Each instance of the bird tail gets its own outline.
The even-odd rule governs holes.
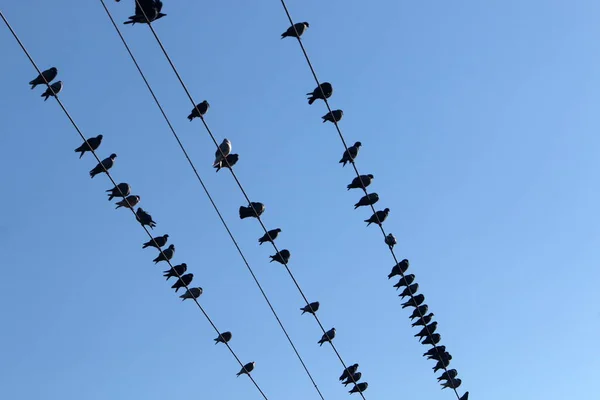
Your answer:
[[[31,89],[33,90],[37,85],[35,82],[34,84],[32,80],[31,82],[28,83],[32,85]]]
[[[193,119],[193,114],[191,114],[187,117],[189,120],[190,121],[194,120]]]
[[[354,209],[356,209],[360,206],[357,202],[357,204],[355,204]]]
[[[367,226],[369,226],[372,222],[368,220],[363,221],[368,223]]]
[[[123,23],[125,24],[132,24],[136,21],[130,20],[132,21],[127,21]]]
[[[219,343],[219,339],[217,338],[218,339],[214,339],[215,343],[215,345]]]
[[[144,249],[150,246],[150,244],[148,243],[144,243],[142,248]]]
[[[313,95],[312,97],[308,99],[308,104],[311,105],[313,104],[316,99]]]

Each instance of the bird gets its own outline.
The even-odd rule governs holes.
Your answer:
[[[424,326],[418,333],[414,335],[414,337],[418,337],[420,342],[424,337],[429,336],[435,332],[437,328],[437,321],[434,321],[428,325]]]
[[[403,303],[402,304],[402,308],[411,307],[409,306],[415,307],[419,306],[423,302],[425,298],[423,294],[420,294],[410,298],[407,302]]]
[[[360,176],[353,179],[353,180],[347,187],[348,190],[357,188],[365,188],[369,186],[371,184],[374,177],[371,173],[367,175],[360,175]]]
[[[414,280],[415,279],[415,275],[413,274],[408,274],[410,275],[406,275],[397,282],[394,286],[397,290],[401,287],[410,285]]]
[[[119,183],[119,184],[114,187],[114,188],[106,190],[106,192],[110,192],[108,195],[108,200],[110,201],[115,197],[124,197],[128,196],[131,192],[131,188],[129,184],[125,183]]]
[[[248,374],[253,371],[253,370],[255,366],[255,362],[250,362],[243,366],[241,370],[237,374],[236,376],[239,376],[243,374]]]
[[[156,264],[161,261],[166,261],[171,260],[174,255],[175,250],[175,246],[172,244],[166,249],[161,251],[161,253],[153,260],[155,264]]]
[[[213,164],[213,167],[219,165],[222,160],[230,154],[232,149],[232,145],[230,141],[228,139],[224,139],[222,143],[219,146],[215,153],[215,160]]]
[[[135,11],[135,15],[129,17],[128,21],[124,22],[124,24],[147,23],[146,16],[150,22],[152,22],[167,15],[161,12],[163,4],[161,0],[139,0],[139,5],[137,0],[136,2]]]
[[[192,282],[193,278],[193,274],[190,273],[182,276],[173,284],[171,288],[175,289],[176,293],[179,289],[180,288],[185,287],[189,285]]]
[[[322,115],[323,123],[324,123],[328,121],[334,123],[338,122],[342,119],[343,115],[343,110],[339,109],[336,109],[323,116]]]
[[[324,342],[330,342],[335,338],[336,330],[337,329],[333,328],[323,334],[321,339],[317,342],[320,344],[321,347]]]
[[[396,239],[392,233],[390,233],[384,238],[385,244],[386,244],[391,248],[392,248],[397,244],[397,240]]]
[[[153,220],[151,215],[145,211],[144,211],[140,206],[136,212],[136,219],[140,222],[142,226],[149,226],[152,230],[156,225],[157,224]]]
[[[415,309],[410,317],[411,321],[412,320],[426,314],[428,311],[428,306],[427,304],[423,304],[416,308]]]
[[[196,299],[202,295],[203,291],[204,290],[200,287],[194,287],[196,288],[192,288],[188,289],[183,295],[180,296],[184,302],[187,299]],[[191,282],[191,277],[190,280]]]
[[[281,35],[281,39],[285,38],[286,37],[294,37],[299,38],[306,30],[309,26],[309,22],[301,22],[295,24],[290,27]]]
[[[240,206],[239,211],[239,213],[240,219],[244,219],[249,217],[253,217],[257,218],[261,216],[265,210],[265,207],[263,203],[257,202],[251,202],[249,207]]]
[[[214,339],[215,343],[215,344],[222,343],[227,343],[231,340],[232,336],[232,333],[228,331],[225,332],[221,333],[220,332],[219,337],[218,337]]]
[[[441,335],[439,333],[435,333],[430,336],[426,337],[421,343],[424,345],[437,345],[441,339]]]
[[[116,203],[117,206],[116,209],[123,207],[133,208],[134,207],[141,201],[141,197],[137,195],[131,195]]]
[[[364,196],[354,205],[354,209],[357,209],[358,207],[365,206],[369,206],[374,204],[378,202],[379,201],[379,197],[377,193],[371,193]]]
[[[403,298],[407,296],[410,296],[414,294],[418,291],[419,286],[418,283],[414,283],[414,284],[407,286],[402,293],[399,294],[399,297]]]
[[[210,106],[210,105],[205,99],[204,101],[196,105],[187,118],[191,121],[195,118],[198,117],[202,117],[208,110]]]
[[[299,309],[302,311],[302,315],[307,312],[313,314],[319,309],[320,304],[317,300],[317,302],[312,302],[305,306]]]
[[[87,143],[85,142],[80,146],[73,151],[77,152],[81,153],[79,157],[81,159],[86,151],[93,151],[97,150],[101,143],[103,138],[103,134],[102,136],[101,134],[96,137],[91,138],[87,139]]]
[[[355,385],[349,392],[350,393],[361,393],[367,389],[368,388],[368,384],[367,382],[363,382]]]
[[[444,380],[455,379],[458,374],[457,370],[455,369],[452,369],[445,371],[441,376],[436,379],[439,381]]]
[[[435,373],[440,370],[447,368],[450,365],[451,355],[450,358],[444,358],[438,361],[434,367],[432,368],[434,373]]]
[[[469,392],[468,391],[464,393],[465,394],[458,399],[460,400],[468,400],[469,396]]]
[[[342,381],[346,379],[350,376],[354,374],[358,370],[359,364],[357,363],[354,364],[346,368],[343,372],[339,379],[339,381]]]
[[[63,85],[62,81],[57,81],[48,87],[45,91],[40,97],[44,97],[44,101],[46,101],[49,97],[54,96],[55,98],[57,94],[62,90],[63,86]]]
[[[276,261],[284,265],[288,263],[291,255],[289,250],[285,249],[281,250],[277,254],[270,256],[271,260],[270,262]]]
[[[427,315],[425,315],[421,318],[420,318],[410,326],[414,327],[419,326],[424,326],[429,323],[432,319],[434,315],[434,313],[430,313]]]
[[[389,214],[390,210],[389,208],[386,208],[382,211],[378,211],[373,214],[369,219],[363,221],[366,222],[368,227],[371,223],[375,223],[381,226],[381,225],[385,220]]]
[[[362,142],[355,142],[355,143],[346,150],[345,150],[341,159],[341,160],[338,162],[343,164],[343,168],[348,162],[353,162],[353,161],[357,156],[359,152],[360,147],[362,146]]]
[[[158,249],[162,247],[167,243],[169,236],[170,235],[166,234],[165,235],[152,238],[152,239],[147,242],[143,244],[143,248],[152,247],[154,247]]]
[[[439,353],[440,352],[445,352],[446,348],[443,344],[442,346],[433,347],[423,354],[423,357],[427,357],[427,359],[431,359],[431,356],[433,356]]]
[[[308,100],[309,105],[313,104],[317,99],[325,99],[330,98],[333,92],[333,86],[328,82],[322,82],[318,87],[313,90],[314,91],[306,94],[310,96]]]
[[[106,172],[111,169],[114,164],[114,162],[117,157],[117,155],[113,153],[107,158],[102,161],[93,168],[89,173],[91,177],[92,178],[93,178],[100,173],[105,172]]]
[[[349,376],[348,376],[344,382],[341,382],[346,386],[351,383],[358,383],[362,376],[362,374],[361,372],[357,372]]]
[[[187,270],[187,265],[186,263],[182,263],[182,264],[174,266],[171,268],[165,271],[163,271],[163,277],[166,277],[166,280],[168,280],[172,277],[179,277],[183,275]]]
[[[441,383],[442,386],[442,390],[446,388],[452,388],[456,389],[460,386],[462,382],[460,378],[453,378],[455,379],[450,379],[447,381],[443,383]]]
[[[38,85],[46,83],[50,84],[51,81],[55,79],[58,73],[58,72],[57,68],[53,67],[50,68],[44,71],[36,77],[36,78],[29,82],[30,85],[32,85],[31,89],[33,89]]]
[[[438,361],[443,360],[450,360],[452,359],[452,355],[446,351],[442,351],[438,346],[437,350],[438,349],[434,354],[427,357],[428,360],[431,359]],[[439,347],[444,347],[445,350],[445,346],[441,346]]]
[[[391,279],[393,276],[402,275],[406,272],[409,267],[409,260],[407,259],[403,259],[394,266],[388,276],[388,279]]]
[[[237,154],[230,154],[224,159],[226,160],[221,160],[217,165],[213,165],[216,170],[217,173],[223,167],[231,169],[238,161],[239,159],[239,155]]]
[[[259,245],[261,245],[266,242],[273,242],[278,236],[281,231],[280,227],[275,229],[271,230],[270,230],[266,233],[260,238],[258,239],[259,243]]]

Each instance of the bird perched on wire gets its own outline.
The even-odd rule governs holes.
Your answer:
[[[183,275],[187,270],[187,265],[186,263],[182,263],[182,264],[174,266],[171,268],[165,271],[163,271],[163,277],[166,277],[166,280],[168,280],[172,277],[178,277]]]
[[[156,264],[161,261],[167,261],[171,260],[174,255],[175,249],[175,247],[172,243],[168,248],[164,250],[153,260],[155,264]]]
[[[114,162],[117,157],[117,155],[113,153],[107,158],[102,161],[93,168],[89,173],[91,177],[92,178],[101,173],[106,172],[112,168],[114,164]]]
[[[439,343],[441,339],[441,335],[439,333],[435,333],[425,338],[422,343],[424,345],[437,345],[437,343]]]
[[[468,400],[469,396],[469,392],[468,391],[464,393],[463,396],[460,397],[459,400]]]
[[[81,159],[86,151],[94,151],[98,149],[102,141],[103,137],[101,134],[96,137],[91,138],[87,139],[87,143],[85,142],[80,146],[73,151],[77,152],[81,152],[79,158]]]
[[[365,206],[369,206],[374,204],[378,202],[379,201],[379,197],[377,193],[371,193],[364,196],[354,205],[354,209],[357,209],[358,207]]]
[[[322,82],[318,87],[313,90],[314,91],[306,94],[310,96],[308,99],[308,104],[310,105],[314,103],[318,99],[323,99],[323,100],[328,98],[332,96],[333,90],[332,85],[328,82]]]
[[[452,388],[456,389],[456,388],[460,387],[460,386],[462,382],[460,378],[453,378],[455,379],[451,379],[441,384],[442,388],[442,390],[446,388]]]
[[[346,368],[343,372],[339,379],[339,381],[342,381],[346,379],[352,375],[357,372],[359,365],[360,364],[356,363]]]
[[[182,276],[173,284],[171,288],[175,289],[176,292],[181,288],[188,286],[193,280],[193,274],[190,273]]]
[[[232,145],[230,141],[228,139],[224,139],[222,143],[219,146],[215,153],[215,160],[213,164],[213,167],[217,166],[222,160],[230,154],[232,149]]]
[[[445,346],[437,347],[437,351],[434,354],[427,357],[428,360],[431,359],[438,361],[443,360],[451,360],[452,358],[451,354],[446,351],[445,352]],[[441,348],[439,347],[444,347],[444,350],[439,349]]]
[[[121,207],[125,207],[132,208],[136,206],[141,201],[141,197],[137,195],[131,195],[116,203],[117,207],[115,208],[117,209]]]
[[[443,344],[442,346],[433,347],[423,354],[423,357],[427,357],[428,360],[440,352],[445,352],[446,348]]]
[[[352,383],[358,383],[362,376],[362,374],[361,372],[357,372],[349,376],[348,376],[344,382],[342,382],[344,385],[345,386]]]
[[[135,15],[129,17],[128,21],[124,22],[124,24],[146,23],[153,22],[167,15],[161,12],[163,5],[162,1],[158,0],[137,0],[135,6]]]
[[[406,275],[399,280],[394,286],[397,290],[401,287],[411,285],[415,278],[415,275],[413,274],[408,274],[410,275]]]
[[[428,306],[427,304],[423,304],[413,310],[413,312],[409,318],[412,320],[421,316],[421,315],[425,315],[428,311]]]
[[[218,337],[214,339],[215,343],[215,344],[222,343],[227,343],[231,340],[232,336],[232,333],[228,331],[225,332],[221,333],[220,332],[219,337]]]
[[[270,230],[266,233],[260,238],[258,239],[259,243],[259,245],[261,245],[266,242],[273,242],[278,236],[281,231],[280,227],[275,229],[271,230]]]
[[[324,123],[328,121],[333,123],[338,122],[342,119],[343,115],[343,110],[339,109],[335,110],[333,110],[322,117]]]
[[[349,392],[350,393],[361,393],[365,391],[368,387],[368,383],[367,382],[363,382],[355,385]]]
[[[318,344],[320,344],[321,347],[323,343],[327,342],[331,342],[335,337],[336,333],[336,329],[334,328],[331,329],[323,334],[321,339],[318,342]]]
[[[249,206],[248,207],[240,206],[239,211],[239,213],[240,219],[244,219],[249,217],[253,217],[257,218],[264,213],[265,209],[265,207],[263,203],[257,202],[251,202]]]
[[[450,364],[452,357],[450,354],[446,353],[447,355],[448,356],[444,357],[438,361],[434,367],[432,367],[434,373],[438,372],[440,370],[447,368]]]
[[[57,68],[53,67],[50,68],[44,71],[36,77],[36,78],[29,82],[30,85],[32,85],[31,89],[33,89],[38,85],[48,83],[49,85],[51,81],[55,79],[58,73],[58,72]]]
[[[129,184],[127,183],[119,183],[114,188],[106,190],[106,192],[110,192],[108,194],[108,200],[110,201],[115,197],[124,197],[128,196],[131,192],[131,188]]]
[[[424,315],[421,319],[420,317],[416,322],[412,323],[412,327],[420,326],[424,326],[431,322],[432,318],[434,317],[434,313],[429,313],[428,315]]]
[[[402,308],[411,307],[416,307],[420,305],[424,302],[425,298],[424,294],[420,294],[410,298],[407,302],[403,303],[402,304]]]
[[[40,97],[44,97],[44,101],[46,101],[49,97],[54,96],[55,98],[57,94],[60,93],[63,88],[63,84],[62,81],[58,81],[50,85]]]
[[[414,283],[414,284],[407,286],[402,293],[399,294],[399,297],[403,298],[414,294],[418,291],[419,286],[418,283]]]
[[[231,169],[238,161],[239,159],[239,155],[237,154],[228,154],[225,159],[220,161],[217,165],[213,165],[216,170],[217,173],[221,168],[227,168]]]
[[[152,230],[156,225],[157,224],[153,220],[151,215],[145,211],[144,211],[140,206],[136,212],[136,218],[138,221],[143,226],[149,226]]]
[[[305,306],[299,309],[302,311],[302,315],[307,312],[313,314],[314,314],[318,311],[320,304],[318,301],[316,302],[312,302]]]
[[[368,219],[363,221],[366,222],[368,227],[371,223],[376,223],[376,224],[381,226],[381,225],[385,220],[389,214],[390,210],[389,208],[385,208],[384,210],[377,211]]]
[[[187,299],[196,299],[202,295],[203,291],[204,290],[200,287],[195,287],[197,288],[192,288],[188,289],[183,295],[180,296],[184,302]]]
[[[396,239],[392,233],[389,233],[385,238],[385,240],[384,240],[387,245],[392,248],[397,244],[397,240]]]
[[[169,236],[170,235],[166,234],[165,235],[152,238],[153,239],[143,244],[143,248],[152,247],[159,249],[165,245],[167,243]]]
[[[342,158],[342,159],[338,162],[343,164],[343,168],[348,162],[353,162],[353,161],[357,156],[359,152],[359,148],[362,146],[362,142],[355,142],[354,145],[350,146],[347,150],[344,151]]]
[[[391,271],[388,275],[388,279],[391,279],[393,276],[402,275],[408,270],[409,266],[409,260],[407,259],[403,259],[394,266]]]
[[[291,255],[290,251],[286,249],[280,250],[277,254],[270,256],[271,260],[270,262],[276,261],[282,264],[287,264]]]
[[[285,38],[286,37],[294,37],[299,38],[306,30],[309,26],[309,22],[301,22],[295,24],[290,27],[281,35],[281,39]]]
[[[439,381],[453,379],[458,375],[458,373],[456,369],[451,369],[446,371],[445,371],[441,376],[436,379]]]
[[[255,366],[255,362],[250,362],[243,366],[241,370],[235,375],[238,376],[239,376],[243,374],[248,374],[253,371],[253,370]]]
[[[371,184],[374,177],[371,173],[367,175],[360,175],[359,177],[355,177],[353,180],[347,187],[348,190],[356,188],[365,188],[369,186]]]
[[[210,106],[210,105],[205,99],[204,101],[196,105],[187,118],[191,121],[195,118],[204,116],[208,110]]]
[[[418,338],[420,342],[423,338],[432,334],[437,330],[437,321],[434,321],[428,325],[424,326],[418,333],[413,336]]]

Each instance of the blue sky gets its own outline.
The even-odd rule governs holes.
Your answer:
[[[333,1],[288,1],[294,19],[311,24],[303,39],[321,79],[334,83],[332,106],[345,110],[341,126],[348,141],[364,143],[357,165],[361,172],[375,175],[374,189],[381,197],[378,207],[392,209],[385,228],[398,236],[397,254],[408,259],[432,311],[464,385],[476,399],[541,398],[549,400],[589,396],[598,371],[600,352],[591,340],[600,330],[598,253],[600,192],[597,188],[600,66],[597,48],[599,3],[594,1],[556,1],[375,2]],[[42,102],[42,87],[32,91],[26,83],[37,75],[4,26],[0,31],[2,89],[0,131],[0,186],[0,247],[5,274],[0,283],[0,314],[4,319],[0,344],[0,397],[14,399],[155,399],[191,397],[260,398],[248,380],[234,377],[239,367],[224,347],[213,345],[214,332],[192,303],[181,303],[152,262],[156,252],[140,247],[147,238],[127,210],[115,210],[103,194],[111,185],[104,175],[89,180],[88,171],[96,164],[88,154],[81,161],[73,151],[81,141],[54,101]],[[337,163],[343,150],[333,126],[319,122],[326,110],[322,101],[308,107],[304,94],[315,86],[296,42],[278,39],[289,24],[278,1],[166,2],[166,17],[154,25],[197,101],[206,99],[212,104],[206,119],[219,140],[227,136],[241,159],[235,170],[253,199],[267,204],[264,220],[270,228],[283,228],[277,244],[292,251],[290,266],[310,299],[321,301],[320,318],[327,327],[337,327],[336,345],[347,363],[359,362],[369,387],[366,398],[453,398],[448,391],[441,392],[420,345],[387,275],[393,262],[376,228],[363,226],[370,210],[352,208],[361,194],[345,191],[354,174]],[[177,248],[175,263],[186,262],[205,291],[201,301],[220,329],[233,331],[232,346],[244,361],[257,361],[254,376],[270,398],[305,399],[317,396],[203,193],[98,2],[56,2],[4,2],[1,7],[42,69],[55,65],[65,86],[60,96],[87,137],[104,134],[100,155],[119,154],[112,176],[130,183],[158,224],[154,234],[168,234]],[[123,26],[126,37],[249,260],[327,399],[345,398],[344,388],[336,382],[342,368],[329,347],[315,344],[322,334],[313,320],[297,311],[304,303],[281,266],[267,263],[272,249],[256,242],[262,233],[256,221],[238,219],[237,210],[245,201],[229,174],[211,169],[214,147],[199,121],[187,122],[190,105],[146,26]],[[133,13],[131,0],[107,4],[120,22]]]

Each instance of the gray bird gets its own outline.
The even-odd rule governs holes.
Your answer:
[[[300,22],[302,23],[297,23],[290,27],[281,35],[281,39],[285,38],[286,37],[294,37],[299,38],[306,30],[309,26],[309,22]]]
[[[143,226],[149,226],[152,230],[156,225],[157,224],[153,220],[151,215],[145,211],[144,211],[140,206],[136,212],[136,218],[138,221]]]
[[[465,392],[463,396],[461,396],[459,400],[468,400],[469,396],[469,392],[467,392],[469,391]]]
[[[380,225],[384,222],[388,215],[391,209],[387,208],[382,211],[378,211],[372,215],[369,219],[363,221],[368,223],[367,225],[368,227],[371,223],[375,223],[379,225]]]
[[[437,329],[437,321],[435,321],[425,326],[418,333],[414,335],[414,337],[418,337],[419,341],[425,337],[430,335],[434,333]]]
[[[391,279],[393,276],[402,275],[408,270],[409,266],[409,261],[408,259],[404,259],[401,261],[392,268],[391,272],[388,276],[388,279]]]
[[[307,312],[313,314],[318,311],[320,304],[318,301],[316,302],[312,302],[300,309],[302,312],[303,310],[302,315]]]
[[[415,279],[415,275],[413,274],[408,274],[410,275],[406,275],[397,282],[394,286],[397,290],[398,289],[403,286],[407,286],[411,284],[412,284]]]
[[[328,82],[323,82],[316,88],[310,93],[306,94],[310,96],[308,100],[309,105],[313,104],[317,99],[323,99],[323,100],[328,98],[332,96],[333,90],[332,85]]]
[[[343,164],[343,168],[348,162],[353,162],[353,161],[357,156],[359,152],[360,147],[362,146],[362,142],[355,142],[354,145],[350,146],[347,150],[345,150],[341,159],[341,160],[338,162]]]
[[[117,158],[117,155],[113,153],[109,157],[105,159],[100,163],[95,166],[89,173],[91,177],[92,178],[101,173],[109,170],[113,167],[115,159]]]
[[[222,343],[227,343],[231,340],[232,336],[232,333],[228,331],[225,332],[221,333],[220,332],[219,337],[218,337],[214,339],[215,343],[215,344]]]
[[[167,243],[169,236],[168,234],[164,234],[166,235],[156,237],[143,244],[143,248],[152,247],[159,249],[165,245]]]
[[[371,173],[367,175],[360,175],[359,177],[355,177],[353,180],[347,187],[348,190],[356,188],[365,188],[369,186],[371,184],[374,177]]]
[[[253,370],[255,366],[255,362],[250,362],[243,366],[241,370],[235,375],[238,376],[239,376],[243,374],[248,374],[253,371]]]
[[[402,304],[402,308],[411,307],[416,307],[422,304],[425,299],[424,294],[420,294],[410,298],[407,302],[403,303]]]
[[[417,292],[419,287],[418,283],[414,283],[414,284],[408,286],[404,289],[402,293],[399,294],[399,298],[400,296],[403,300],[404,297],[413,295]]]
[[[339,109],[335,110],[333,110],[327,114],[323,116],[322,115],[323,123],[324,123],[328,121],[334,123],[338,122],[342,119],[343,115],[343,110]]]
[[[347,379],[343,382],[344,386],[346,386],[351,383],[358,383],[362,376],[362,374],[361,372],[357,372],[346,378]]]
[[[363,382],[355,385],[349,392],[350,393],[361,393],[365,391],[368,387],[368,383],[367,382]]]
[[[410,326],[414,327],[419,326],[424,326],[428,324],[432,319],[434,315],[434,313],[429,313],[431,314],[425,315],[421,318],[420,318]]]
[[[63,89],[63,85],[62,81],[58,81],[49,86],[41,96],[42,97],[44,97],[44,101],[46,101],[49,97],[54,96],[55,98],[57,94]]]
[[[116,203],[117,207],[115,208],[117,209],[121,207],[125,207],[132,208],[136,206],[141,201],[141,197],[137,195],[131,195]]]
[[[129,184],[125,183],[119,183],[117,186],[111,189],[106,190],[106,192],[110,192],[108,194],[108,200],[110,201],[115,197],[124,197],[128,196],[131,192],[131,188]]]
[[[51,67],[40,74],[33,80],[28,83],[33,86],[30,88],[33,89],[38,85],[42,84],[49,83],[56,78],[58,72],[57,68],[53,67]]]
[[[339,381],[342,381],[346,379],[350,376],[357,372],[359,365],[360,364],[356,363],[346,368],[343,372],[339,379]]]
[[[94,151],[98,149],[102,141],[103,137],[103,135],[99,135],[96,137],[87,139],[87,144],[85,141],[82,145],[75,149],[75,152],[80,152],[80,156],[78,157],[81,159],[86,151]]]
[[[412,320],[426,314],[428,311],[428,306],[427,304],[423,304],[413,310],[413,312],[410,318]]]
[[[223,158],[228,156],[231,152],[232,148],[232,144],[231,143],[228,139],[224,139],[222,143],[219,146],[215,153],[215,160],[213,164],[213,167],[218,166],[223,159]]]
[[[175,289],[176,292],[181,288],[188,286],[193,280],[193,274],[190,273],[182,276],[173,284],[171,288]]]
[[[147,23],[146,16],[151,23],[167,15],[161,12],[163,4],[161,0],[139,0],[139,5],[136,0],[135,15],[129,17],[128,21],[124,22],[124,24]]]
[[[456,389],[460,386],[462,382],[460,378],[453,378],[455,379],[451,379],[443,383],[441,383],[442,389],[442,390],[446,388],[452,388]]]
[[[239,155],[237,154],[230,154],[224,159],[226,160],[221,160],[218,164],[214,166],[215,167],[217,173],[221,168],[227,168],[231,169],[238,161],[239,159]]]
[[[204,290],[200,287],[194,287],[196,288],[192,288],[188,289],[183,295],[180,296],[184,302],[187,299],[196,299],[202,295],[203,291]],[[191,282],[191,277],[190,280]]]
[[[291,255],[289,250],[285,249],[279,251],[276,255],[270,256],[271,260],[270,262],[276,261],[282,264],[287,264]]]
[[[387,245],[392,248],[397,244],[397,240],[396,239],[392,233],[389,233],[385,238],[385,240],[384,240]]]
[[[249,217],[253,217],[257,218],[261,216],[265,210],[265,207],[263,203],[257,202],[251,202],[249,207],[240,206],[239,211],[239,213],[240,219],[244,219]]]
[[[377,193],[371,193],[364,196],[354,205],[354,209],[356,209],[361,206],[369,206],[374,204],[378,202],[379,201],[379,197]]]
[[[165,271],[163,271],[163,277],[166,277],[166,280],[168,280],[172,277],[179,277],[183,275],[187,270],[187,265],[186,263],[182,263],[182,264],[174,266],[171,268]]]
[[[210,106],[208,102],[205,99],[204,101],[196,105],[195,107],[187,118],[191,121],[195,118],[198,117],[205,115],[208,110]]]
[[[175,249],[175,247],[172,243],[168,248],[164,250],[153,260],[155,264],[156,264],[161,261],[166,261],[171,260],[174,255]]]
[[[444,380],[455,379],[458,374],[457,370],[455,369],[452,369],[445,371],[441,376],[436,379],[439,381]]]
[[[259,243],[259,245],[261,245],[266,242],[271,242],[275,240],[278,236],[281,231],[280,227],[275,229],[271,230],[270,230],[266,233],[260,238],[258,239]]]
[[[330,342],[335,338],[336,330],[335,328],[332,328],[324,334],[323,333],[322,337],[318,342],[320,345],[321,347],[324,342]]]
[[[425,338],[422,343],[424,345],[437,345],[437,343],[439,343],[441,339],[441,335],[439,333],[435,333]]]
[[[450,364],[450,362],[451,358],[445,358],[440,360],[439,360],[433,368],[432,368],[434,373],[436,373],[440,370],[447,368]]]

